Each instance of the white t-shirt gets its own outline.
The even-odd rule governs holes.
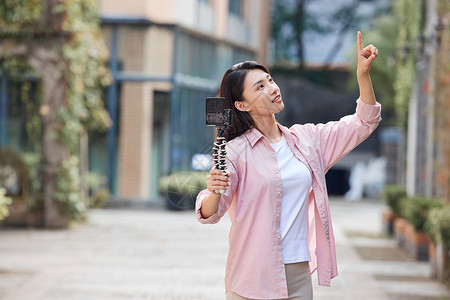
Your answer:
[[[309,228],[308,219],[308,196],[312,182],[311,174],[308,168],[299,160],[294,156],[283,135],[282,140],[275,144],[270,144],[277,153],[277,157],[282,179],[282,201],[280,231],[281,231],[284,263],[293,263],[311,260],[308,244],[308,232]]]

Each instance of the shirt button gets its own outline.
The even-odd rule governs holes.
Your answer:
[[[281,239],[281,235],[278,235],[278,238]]]
[[[278,217],[280,217],[280,214],[278,213],[275,215]]]
[[[282,261],[283,261],[283,258],[280,257],[279,260]]]
[[[277,191],[277,195],[280,195],[282,193],[279,191]]]

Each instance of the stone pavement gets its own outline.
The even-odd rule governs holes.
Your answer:
[[[143,299],[176,300],[224,300],[223,278],[227,251],[227,238],[230,222],[227,215],[216,225],[201,225],[196,221],[192,211],[171,212],[160,209],[132,210],[107,209],[92,211],[88,224],[61,231],[37,230],[0,230],[0,300],[139,300]],[[315,299],[340,299],[344,300],[361,299],[427,300],[450,299],[449,294],[443,286],[430,279],[428,263],[414,261],[404,253],[396,248],[394,242],[381,236],[381,212],[384,206],[376,201],[350,203],[337,199],[331,199],[332,216],[337,245],[339,276],[332,280],[331,288],[317,287],[317,277],[313,275]]]

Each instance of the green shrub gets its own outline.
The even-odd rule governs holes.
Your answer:
[[[382,197],[385,203],[390,209],[392,213],[396,215],[401,216],[401,200],[407,196],[405,187],[400,185],[388,185],[383,189],[382,196]]]
[[[8,206],[9,205],[13,202],[12,201],[9,197],[6,197],[6,189],[4,188],[0,188],[0,221],[7,217],[8,217],[9,213]]]
[[[82,201],[82,197],[80,189],[80,185],[81,177],[79,171],[79,156],[71,155],[62,162],[57,171],[53,196],[60,206],[63,215],[70,220],[75,220],[80,221],[86,218],[88,208],[86,204]]]
[[[426,197],[420,196],[416,196],[412,197],[407,197],[401,200],[401,215],[405,217],[413,226],[416,231],[425,232],[425,225],[428,221],[429,215],[430,210],[436,208],[442,208],[442,202],[437,199],[431,199]]]
[[[89,208],[101,208],[111,199],[111,194],[107,186],[108,181],[107,177],[95,172],[89,172],[88,175],[87,180],[89,191]]]
[[[200,191],[206,188],[206,177],[208,176],[208,172],[202,171],[180,171],[167,176],[164,176],[159,179],[159,190],[161,194],[175,193],[183,195],[194,196]]]
[[[450,248],[450,205],[446,205],[439,208],[434,208],[429,211],[429,216],[428,220],[426,224],[426,229],[430,236],[433,241],[440,244],[444,247],[448,249]]]
[[[0,185],[6,189],[6,193],[10,196],[18,196],[26,198],[28,193],[27,185],[29,181],[29,168],[26,162],[23,158],[20,153],[13,150],[9,148],[0,147]]]

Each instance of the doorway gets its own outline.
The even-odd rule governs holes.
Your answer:
[[[153,141],[151,149],[151,174],[150,178],[151,196],[152,199],[159,197],[158,181],[161,176],[169,174],[169,156],[170,152],[169,148],[170,126],[170,94],[166,92],[155,91],[153,97]]]

